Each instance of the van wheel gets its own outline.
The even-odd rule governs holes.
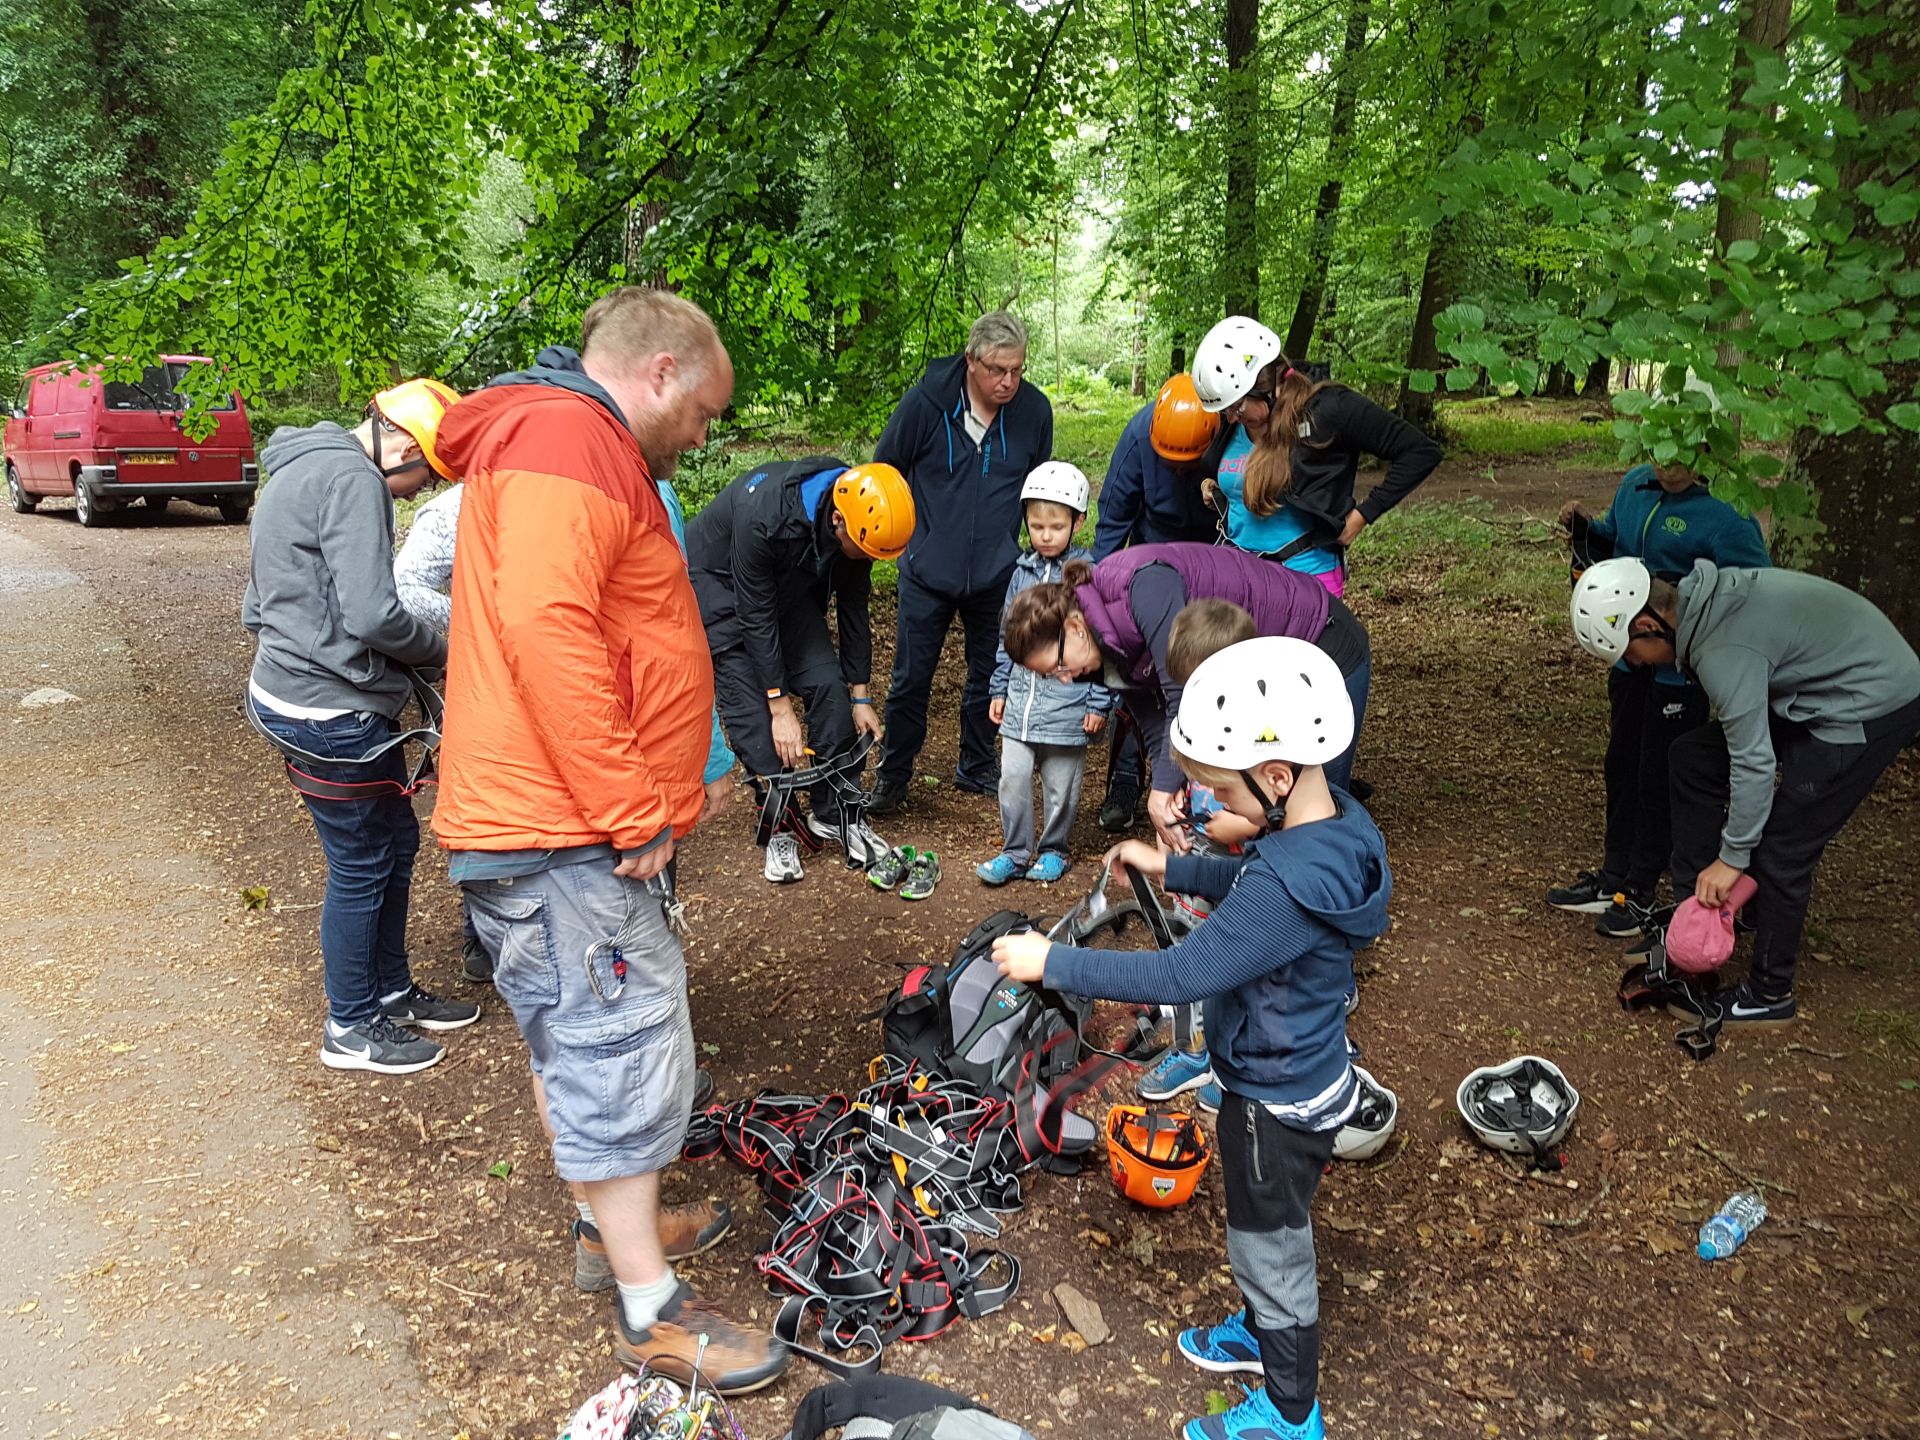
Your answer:
[[[83,528],[97,528],[105,525],[107,515],[111,513],[112,505],[95,497],[90,488],[77,479],[74,488],[75,517]]]
[[[5,477],[9,500],[14,513],[24,514],[31,513],[37,508],[39,497],[29,494],[25,491],[14,464],[8,463],[5,468]]]
[[[247,521],[251,506],[248,499],[241,497],[219,499],[218,505],[219,511],[224,520],[233,524],[243,524]]]

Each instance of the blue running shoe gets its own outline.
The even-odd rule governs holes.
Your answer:
[[[1210,1056],[1204,1049],[1197,1052],[1183,1051],[1176,1046],[1170,1049],[1137,1083],[1136,1091],[1140,1098],[1149,1102],[1166,1101],[1188,1091],[1200,1088],[1212,1081]]]
[[[1197,1106],[1203,1112],[1210,1115],[1218,1115],[1222,1104],[1222,1090],[1216,1079],[1210,1076],[1197,1092]]]
[[[1023,870],[1023,864],[1007,853],[1003,853],[976,867],[976,874],[986,884],[994,887],[1003,886],[1019,876]]]
[[[1025,879],[1043,883],[1053,883],[1062,879],[1071,868],[1070,859],[1058,852],[1048,851],[1042,853],[1026,871]]]
[[[1198,1418],[1189,1422],[1183,1432],[1183,1440],[1325,1440],[1324,1422],[1317,1401],[1304,1423],[1297,1425],[1287,1422],[1262,1388],[1250,1392],[1241,1404],[1221,1415]]]
[[[1213,1373],[1241,1373],[1264,1375],[1264,1370],[1257,1339],[1248,1328],[1244,1308],[1216,1326],[1184,1329],[1178,1337],[1178,1347],[1182,1356],[1197,1367]]]

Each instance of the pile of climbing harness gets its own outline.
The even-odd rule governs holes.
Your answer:
[[[929,1077],[875,1060],[872,1083],[854,1095],[796,1096],[767,1093],[695,1116],[685,1148],[689,1160],[724,1155],[748,1170],[759,1184],[778,1229],[756,1265],[773,1285],[788,1292],[774,1331],[795,1350],[842,1377],[873,1373],[887,1343],[933,1339],[962,1317],[979,1319],[1002,1308],[1018,1289],[1020,1268],[1013,1255],[972,1243],[1000,1235],[1000,1216],[1021,1207],[1020,1175],[1055,1156],[1032,1141],[1050,1127],[1016,1114],[1020,1099],[987,1095],[963,1081]]]

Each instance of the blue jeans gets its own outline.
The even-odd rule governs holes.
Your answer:
[[[1329,783],[1343,790],[1349,787],[1367,706],[1372,670],[1371,655],[1351,673],[1343,678],[1352,703],[1354,715],[1354,741],[1344,753],[1326,766],[1325,772]]]
[[[405,935],[412,872],[421,834],[410,798],[394,793],[363,800],[322,800],[305,797],[329,868],[319,927],[329,1019],[342,1028],[364,1023],[379,1013],[380,997],[406,989],[411,984]],[[393,722],[382,715],[360,712],[324,721],[296,720],[257,706],[255,713],[272,734],[314,755],[348,757],[361,756],[395,733]],[[324,780],[360,782],[378,779],[405,780],[403,752],[398,746],[368,767],[299,761],[300,768]]]

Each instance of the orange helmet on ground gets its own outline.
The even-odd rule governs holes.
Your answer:
[[[402,382],[374,395],[369,408],[389,424],[403,432],[418,444],[426,463],[437,475],[450,480],[455,478],[437,456],[437,430],[443,416],[460,398],[457,391],[442,382],[428,378],[417,378]]]
[[[1150,441],[1153,449],[1163,459],[1177,463],[1190,463],[1201,458],[1217,436],[1220,424],[1218,415],[1205,410],[1190,373],[1182,372],[1171,377],[1158,392],[1150,425]]]
[[[857,548],[876,561],[898,559],[905,551],[915,529],[916,513],[909,485],[898,469],[890,465],[876,462],[852,467],[841,474],[833,485],[833,504]]]
[[[1114,1105],[1107,1117],[1107,1146],[1113,1182],[1131,1201],[1154,1208],[1173,1208],[1191,1199],[1211,1155],[1205,1136],[1190,1115],[1180,1112],[1157,1112],[1138,1106]]]

